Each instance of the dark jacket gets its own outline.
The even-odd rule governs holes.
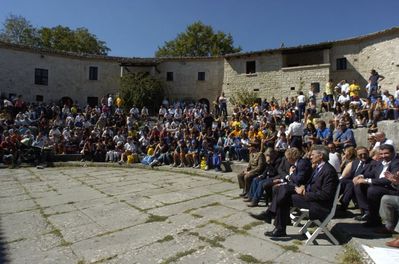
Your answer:
[[[383,166],[382,161],[380,161],[370,170],[366,172],[365,171],[364,177],[372,179],[372,183],[373,185],[386,186],[390,186],[391,182],[385,178],[379,178],[380,175],[383,169]],[[388,166],[387,171],[388,171],[394,174],[399,170],[399,160],[396,156],[390,163]]]
[[[333,166],[326,162],[320,170],[316,175],[316,176],[311,178],[307,184],[306,187],[310,186],[310,190],[305,193],[305,199],[310,202],[309,215],[310,219],[318,219],[323,220],[329,213],[333,204],[339,180],[337,173]]]

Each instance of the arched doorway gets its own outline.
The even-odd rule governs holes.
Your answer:
[[[199,98],[199,103],[204,104],[207,106],[208,112],[210,109],[209,100],[205,98],[201,98],[200,100]]]
[[[59,101],[60,105],[66,105],[70,107],[73,105],[73,100],[69,97],[66,96],[62,97]]]

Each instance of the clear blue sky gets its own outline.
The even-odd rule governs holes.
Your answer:
[[[46,26],[51,27],[58,25],[67,26],[71,28],[86,27],[92,33],[105,42],[111,51],[108,55],[132,57],[153,57],[156,50],[166,41],[174,39],[178,33],[183,32],[189,24],[199,20],[217,30],[232,34],[236,46],[241,46],[244,51],[254,51],[272,48],[278,48],[283,41],[286,47],[342,39],[375,32],[393,27],[399,26],[399,0],[337,0],[331,1],[313,0],[166,0],[0,0],[0,22],[3,23],[10,14],[21,15],[27,19],[36,27]]]

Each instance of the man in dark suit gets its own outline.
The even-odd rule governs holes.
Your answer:
[[[307,159],[302,158],[302,154],[300,150],[294,147],[286,150],[284,158],[289,165],[288,173],[286,173],[284,168],[280,172],[281,174],[273,178],[270,178],[263,183],[263,187],[266,191],[266,193],[272,193],[272,188],[274,185],[272,199],[271,208],[275,208],[277,199],[275,199],[275,196],[278,192],[281,200],[283,196],[289,196],[295,193],[295,187],[300,186],[306,184],[309,180],[312,173],[312,167],[311,162]],[[253,217],[260,220],[264,220],[270,223],[272,215],[269,210],[258,215],[252,214],[250,215]],[[279,190],[281,186],[285,187],[281,190]]]
[[[340,199],[341,206],[339,208],[344,211],[346,210],[349,204],[352,199],[356,200],[355,197],[353,180],[357,175],[362,175],[366,172],[371,169],[376,162],[372,160],[369,156],[369,150],[365,147],[361,146],[356,148],[357,154],[357,159],[356,159],[350,163],[345,167],[344,171],[340,180],[341,186],[341,190],[340,192],[342,195]]]
[[[381,220],[379,214],[380,201],[383,195],[399,195],[398,191],[391,186],[391,182],[385,178],[385,172],[387,171],[395,174],[399,169],[399,160],[397,157],[393,146],[388,144],[384,144],[380,146],[380,156],[382,160],[376,164],[374,168],[363,175],[359,175],[353,179],[355,187],[355,192],[359,207],[362,211],[363,215],[355,219],[365,221],[366,220],[367,222],[363,224],[367,227],[375,227],[381,225]]]
[[[272,205],[268,210],[275,215],[275,219],[274,223],[275,227],[273,231],[265,232],[265,236],[279,237],[286,236],[286,227],[289,220],[290,206],[309,209],[309,215],[310,219],[318,219],[323,220],[329,214],[334,200],[335,194],[339,181],[336,171],[333,166],[328,163],[329,154],[327,149],[322,146],[315,146],[311,153],[311,161],[314,167],[314,170],[311,177],[306,185],[296,186],[295,189],[295,194],[289,195],[284,195],[285,189],[290,185],[283,185],[279,188],[275,198],[275,206]]]

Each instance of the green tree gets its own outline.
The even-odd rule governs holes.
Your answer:
[[[233,39],[231,35],[220,31],[215,33],[212,27],[204,24],[199,21],[188,26],[185,32],[181,33],[173,40],[165,42],[164,47],[158,47],[156,53],[156,57],[173,57],[196,56],[216,56],[231,53],[235,53],[241,51],[241,47],[233,47]]]
[[[46,27],[38,28],[33,27],[30,22],[21,16],[10,15],[4,22],[2,31],[0,29],[0,40],[16,44],[27,45],[32,47],[54,49],[64,51],[79,52],[91,54],[106,55],[110,50],[104,41],[98,40],[96,36],[83,27],[75,30],[60,25],[50,28]]]
[[[229,100],[232,105],[252,105],[256,102],[258,97],[257,93],[248,89],[242,89],[234,92],[231,96]]]
[[[146,106],[152,113],[156,113],[155,112],[163,100],[164,94],[163,84],[161,80],[154,78],[147,73],[130,73],[121,77],[120,84],[119,93],[120,97],[124,100],[124,104],[127,109],[135,105],[140,108]]]
[[[75,30],[73,30],[68,27],[59,26],[51,28],[44,27],[39,30],[40,40],[40,47],[53,49],[67,51],[88,53],[93,54],[106,55],[110,49],[106,46],[104,41],[98,40],[95,35],[91,34],[86,28],[78,28]]]
[[[38,34],[37,29],[33,27],[31,23],[22,16],[10,15],[3,24],[3,28],[0,31],[0,40],[11,43],[16,44],[31,46],[37,47],[39,42],[39,38]]]

